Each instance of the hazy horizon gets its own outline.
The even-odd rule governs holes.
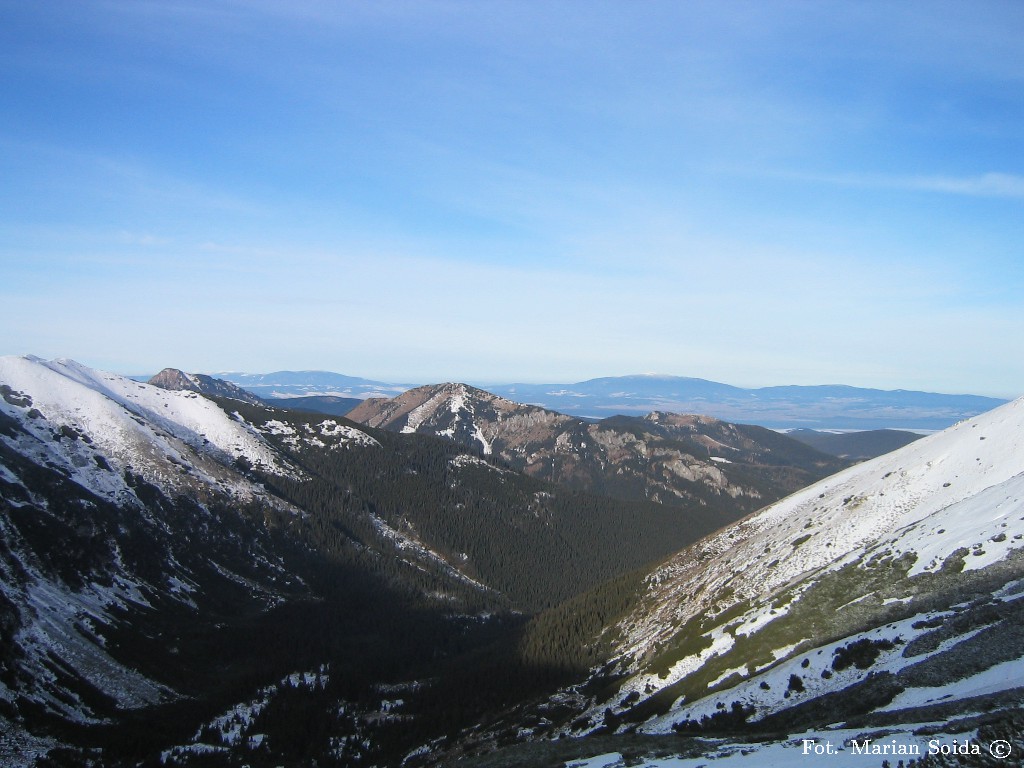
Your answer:
[[[816,382],[812,384],[794,384],[790,382],[781,382],[762,384],[748,384],[710,379],[706,377],[681,374],[657,373],[650,372],[617,374],[612,376],[598,376],[557,381],[497,380],[463,380],[450,377],[427,381],[411,380],[407,377],[394,379],[382,378],[349,371],[335,371],[319,368],[295,369],[232,371],[225,370],[189,371],[184,372],[215,377],[229,375],[272,375],[276,373],[300,373],[335,374],[389,385],[414,387],[451,382],[459,382],[479,387],[520,385],[527,386],[549,385],[556,386],[567,386],[605,378],[634,378],[647,377],[671,379],[689,379],[714,382],[749,390],[790,386],[809,386],[832,387],[854,386],[843,382]],[[980,396],[1011,400],[1024,395],[1024,393],[1003,395],[974,392],[942,392],[926,389],[918,391],[938,394]],[[114,372],[131,378],[150,377],[160,372],[156,370],[151,372],[132,372],[118,371]],[[904,387],[894,387],[889,389],[875,388],[885,391],[911,391]],[[172,368],[177,366],[164,366]]]

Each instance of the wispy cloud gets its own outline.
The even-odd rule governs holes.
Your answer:
[[[116,240],[123,244],[131,246],[138,246],[146,248],[168,246],[174,241],[170,238],[146,232],[134,232],[123,230],[116,234]]]
[[[985,197],[1014,198],[1024,198],[1024,176],[998,172],[990,172],[969,176],[927,175],[847,174],[832,175],[806,174],[783,174],[790,178],[812,182],[861,188],[873,188],[928,192]]]
[[[1024,177],[1005,173],[986,173],[981,175],[969,177],[946,177],[942,176],[920,177],[911,177],[902,181],[907,188],[966,195],[1024,198]]]

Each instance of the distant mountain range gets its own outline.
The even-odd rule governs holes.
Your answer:
[[[1004,404],[1005,400],[975,395],[944,394],[903,390],[884,390],[842,386],[781,386],[747,389],[697,378],[651,375],[638,375],[595,379],[571,384],[480,384],[481,388],[510,400],[584,418],[601,419],[614,415],[642,416],[653,411],[706,415],[734,423],[755,424],[775,429],[838,429],[855,430],[894,429],[936,431]],[[392,397],[413,387],[407,384],[388,383],[320,371],[292,372],[286,371],[268,374],[220,373],[216,375],[264,398],[327,395],[350,398]]]
[[[521,384],[488,386],[488,390],[511,399],[581,416],[599,418],[614,414],[640,415],[653,411],[702,414],[737,423],[752,423],[776,429],[806,428],[815,429],[871,429],[890,428],[937,430],[1001,405],[1006,400],[972,395],[952,395],[902,390],[891,391],[844,386],[781,386],[747,389],[696,378],[642,375],[595,379],[570,385],[539,385]]]
[[[369,397],[391,397],[412,387],[408,384],[387,383],[325,371],[281,371],[263,374],[232,372],[222,372],[210,374],[216,378],[233,383],[265,399],[321,395],[345,398],[362,399]]]

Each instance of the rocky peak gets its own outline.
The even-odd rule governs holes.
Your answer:
[[[754,427],[740,427],[710,417],[657,412],[645,418],[618,416],[593,423],[535,406],[515,402],[458,382],[417,387],[391,399],[368,399],[346,415],[354,421],[390,431],[434,435],[501,458],[506,464],[539,479],[630,500],[651,500],[688,507],[711,507],[722,510],[723,520],[734,519],[846,465],[776,433]]]
[[[172,391],[189,391],[204,395],[228,398],[254,404],[260,404],[261,400],[255,395],[232,383],[201,374],[189,374],[175,368],[165,368],[149,380],[148,384]]]

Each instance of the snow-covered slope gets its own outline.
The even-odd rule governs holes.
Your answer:
[[[233,507],[245,505],[289,515],[295,511],[231,467],[240,457],[287,477],[297,474],[258,434],[207,400],[191,393],[173,393],[66,361],[0,357],[0,762],[9,765],[29,764],[32,751],[45,751],[59,742],[38,738],[40,718],[83,724],[107,722],[114,713],[174,700],[181,694],[154,672],[159,654],[144,664],[132,659],[157,631],[164,633],[179,620],[186,626],[204,626],[197,613],[213,601],[233,601],[238,607],[259,612],[276,604],[283,594],[304,588],[286,569],[267,536],[240,517]],[[205,542],[222,537],[213,547]]]
[[[0,359],[0,381],[14,393],[0,403],[0,409],[20,422],[37,443],[19,445],[22,453],[63,468],[74,481],[111,500],[133,496],[124,479],[125,469],[170,492],[180,492],[199,483],[221,485],[248,498],[261,490],[225,470],[224,465],[240,459],[279,474],[294,473],[251,427],[232,418],[214,403],[192,392],[167,390],[109,373],[96,371],[69,360],[46,361],[29,357],[4,357]],[[28,398],[25,407],[13,403],[19,396]],[[110,467],[106,470],[96,456]]]
[[[652,734],[745,732],[755,734],[811,730],[814,739],[827,739],[827,728],[840,724],[861,729],[888,727],[905,736],[924,722],[957,723],[976,712],[1003,712],[1024,702],[1024,457],[1024,403],[1021,399],[826,479],[764,509],[679,553],[651,572],[631,611],[602,635],[612,649],[610,663],[594,671],[587,685],[564,692],[557,702],[577,708],[575,717],[558,733],[582,735],[596,730]]]
[[[648,607],[631,622],[623,652],[639,657],[645,654],[679,623],[713,611],[727,585],[737,600],[754,600],[821,569],[835,569],[876,552],[889,551],[889,557],[911,552],[917,555],[907,575],[936,571],[953,552],[965,548],[982,553],[967,558],[964,568],[978,568],[1005,557],[1011,549],[1020,548],[1024,532],[1019,488],[1024,470],[1024,402],[1023,398],[914,443],[898,451],[855,466],[796,493],[709,538],[652,573]],[[685,601],[673,598],[682,594],[688,595]]]

